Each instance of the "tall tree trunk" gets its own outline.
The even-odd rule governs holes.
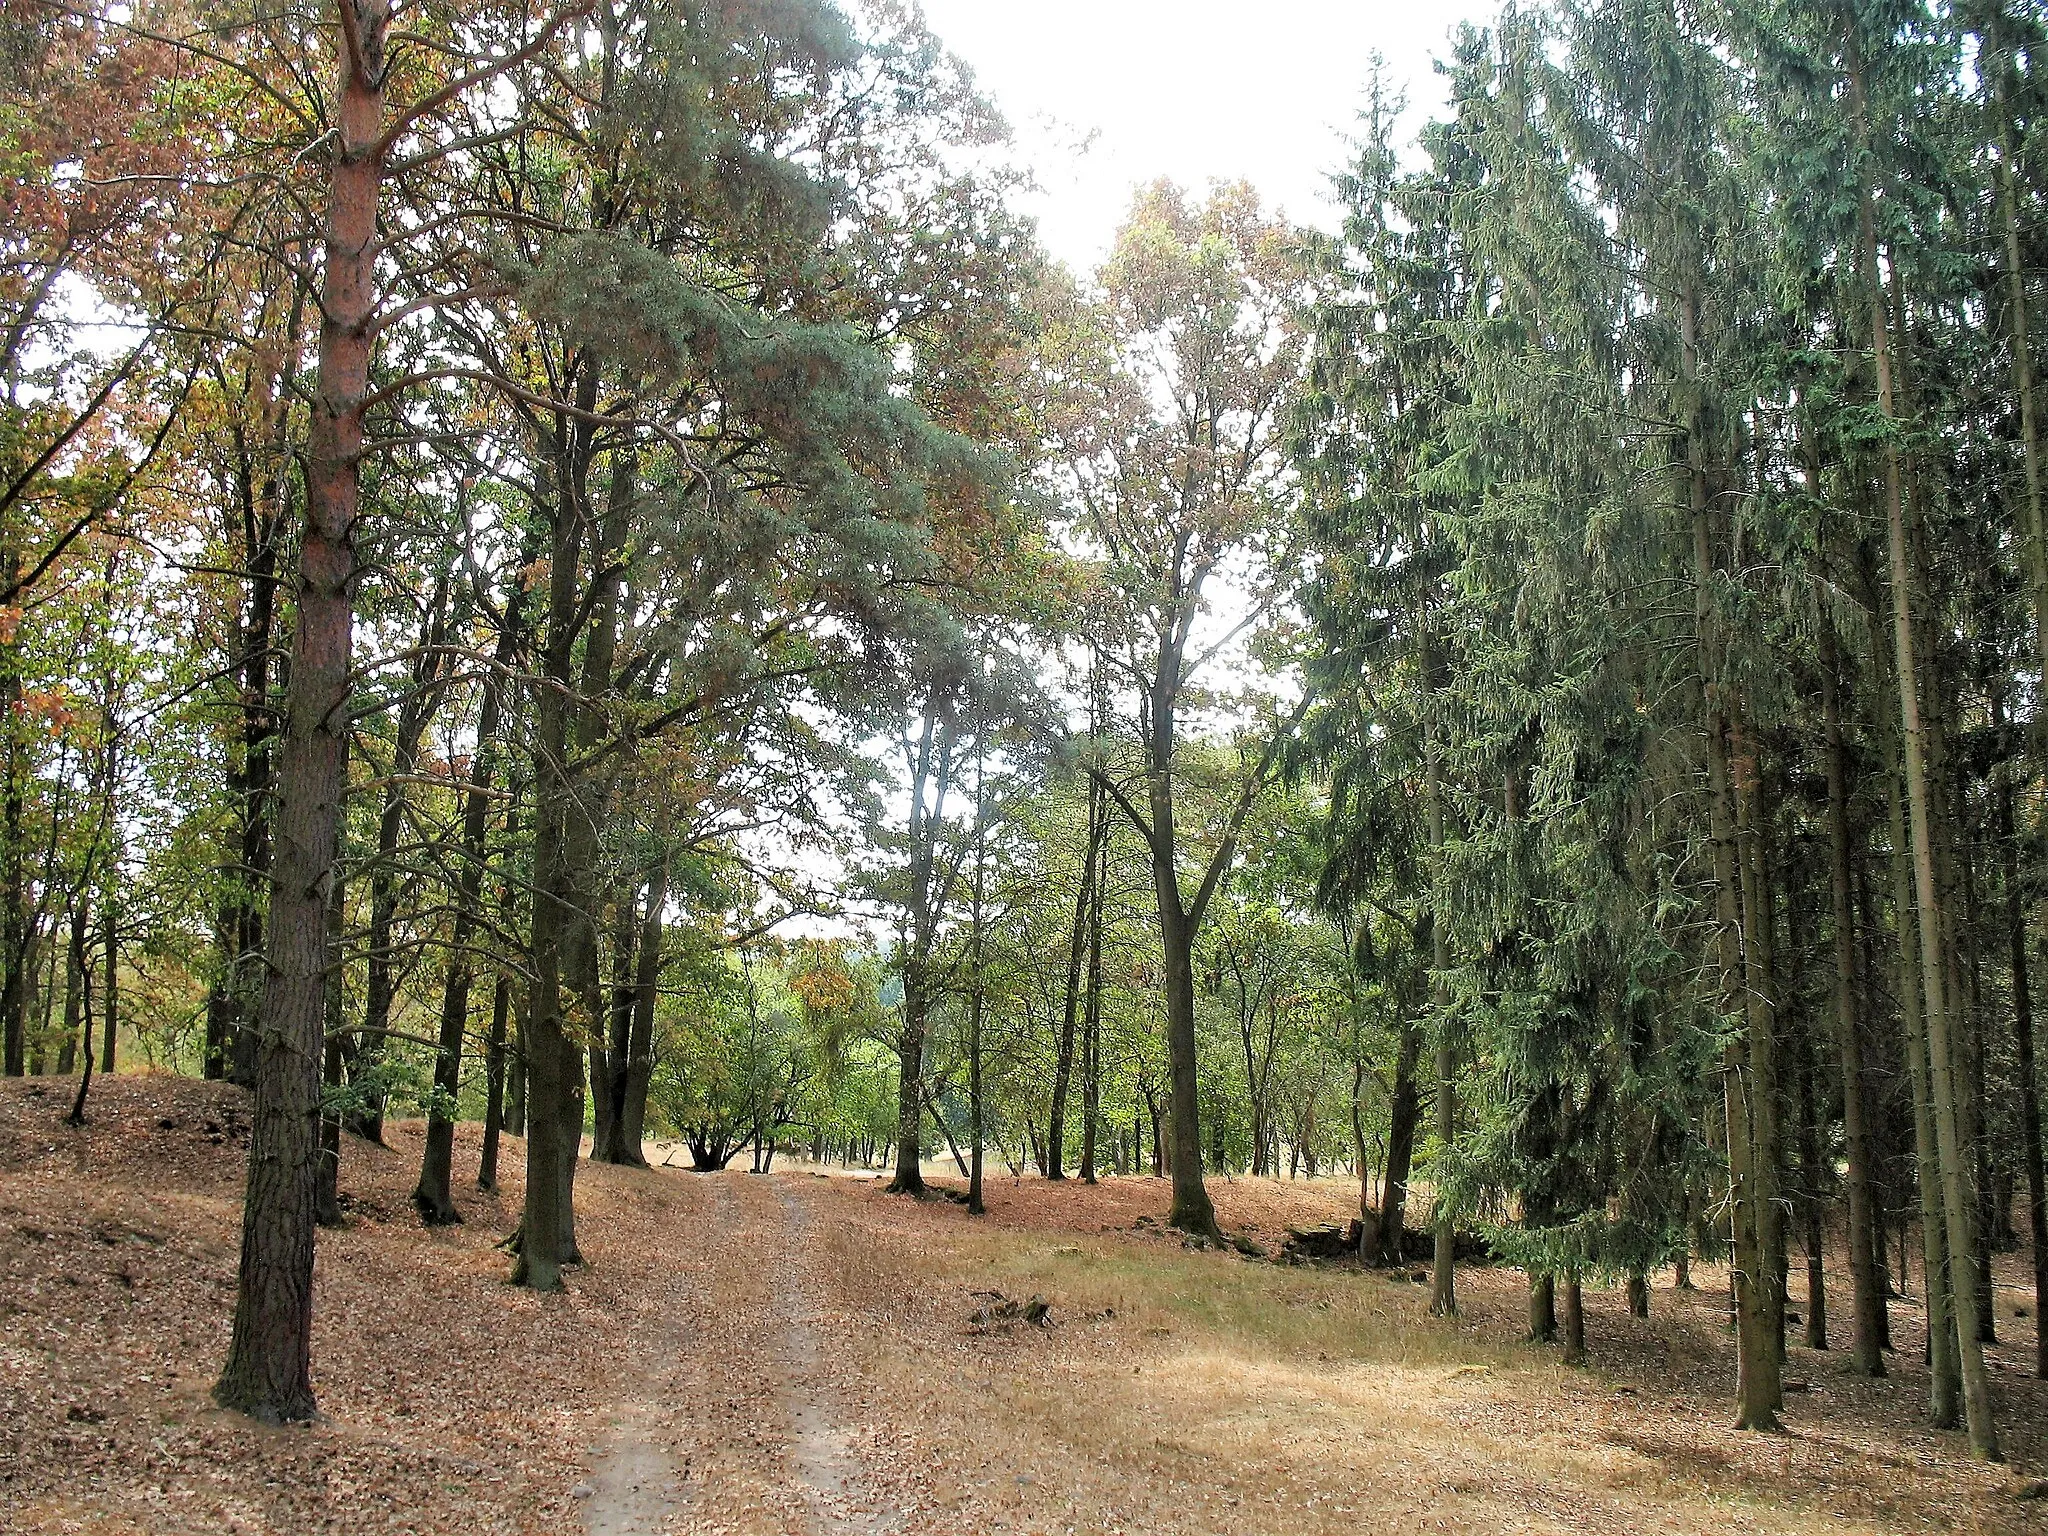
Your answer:
[[[322,1054],[323,1105],[320,1116],[319,1167],[315,1200],[315,1220],[320,1227],[337,1228],[345,1222],[338,1195],[343,1115],[338,1103],[344,1079],[343,1045],[346,1010],[345,981],[345,951],[346,883],[340,849],[326,911],[329,966],[325,980],[323,1008],[325,1024]]]
[[[592,1123],[591,1162],[621,1164],[618,1138],[623,1115],[635,998],[635,958],[640,927],[639,895],[642,883],[636,879],[619,891],[614,905],[611,950],[612,978],[606,1005],[590,1047]]]
[[[1168,1224],[1186,1233],[1220,1240],[1213,1205],[1204,1185],[1196,1052],[1193,934],[1179,889],[1179,877],[1169,841],[1153,853],[1153,871],[1162,937],[1162,976],[1170,1077],[1168,1153],[1173,1190]],[[1153,809],[1155,818],[1161,813],[1160,796],[1155,793]],[[1171,807],[1164,811],[1171,827]]]
[[[1100,1130],[1102,961],[1103,904],[1107,870],[1107,803],[1098,786],[1091,783],[1091,795],[1101,801],[1097,812],[1102,822],[1102,836],[1095,841],[1089,881],[1091,891],[1088,920],[1088,944],[1083,1021],[1083,1143],[1079,1175],[1084,1185],[1097,1183],[1098,1139]]]
[[[1798,1047],[1798,1070],[1801,1197],[1807,1292],[1803,1342],[1810,1348],[1820,1351],[1828,1350],[1824,1253],[1825,1183],[1816,1100],[1814,1047],[1810,1032],[1801,1031]]]
[[[2009,97],[2014,75],[2003,4],[1994,2],[1988,77],[1993,84],[2000,136],[1996,173],[2008,308],[2007,329],[2020,414],[2026,489],[2025,544],[2038,651],[2043,667],[2048,669],[2048,519],[2044,519],[2039,419],[2030,338],[2030,314],[2014,166],[2017,148]],[[2048,1325],[2042,1309],[2048,1306],[2048,1182],[2044,1182],[2039,1086],[2035,1070],[2026,945],[2016,886],[2016,856],[2008,827],[2008,893],[2014,978],[2014,1021],[2022,1115],[2022,1156],[2027,1180],[2034,1270],[2038,1376],[2048,1380]],[[2005,787],[2005,817],[2010,821],[2010,784]]]
[[[2048,1326],[2042,1326],[2042,1306],[2048,1303],[2048,1177],[2044,1177],[2041,1112],[2031,1005],[2030,958],[2023,904],[2011,781],[2009,775],[1999,787],[1999,835],[2003,859],[2012,984],[2015,1073],[2021,1112],[2021,1156],[2027,1187],[2034,1278],[2036,1330],[2036,1375],[2048,1380]]]
[[[568,1134],[568,1106],[573,1097],[571,1066],[578,1084],[582,1073],[563,1013],[564,949],[574,899],[563,842],[576,810],[568,766],[571,740],[568,695],[573,688],[578,574],[582,553],[581,498],[572,473],[563,473],[561,486],[540,496],[553,518],[547,630],[540,666],[547,684],[532,690],[534,823],[529,999],[521,1027],[522,1109],[526,1125],[526,1187],[512,1283],[547,1292],[562,1288],[561,1267],[570,1260],[563,1238],[572,1216],[569,1178],[579,1146]],[[579,407],[595,405],[597,381],[587,363],[576,386]],[[577,453],[556,443],[546,453],[574,461]],[[580,423],[568,429],[572,440],[587,431]]]
[[[956,726],[949,707],[935,689],[930,695],[911,762],[908,843],[910,852],[908,918],[902,940],[902,1022],[897,1041],[899,1069],[898,1120],[894,1174],[887,1188],[892,1192],[919,1195],[926,1189],[921,1172],[924,1104],[923,1057],[933,999],[930,963],[946,893],[939,889],[938,848],[953,768]],[[1049,1176],[1048,1143],[1039,1143],[1039,1165]]]
[[[452,1199],[452,1168],[456,1107],[474,964],[471,949],[482,914],[481,906],[492,781],[495,775],[504,680],[516,654],[524,582],[509,594],[502,627],[481,688],[474,763],[464,803],[454,913],[437,1039],[433,1098],[430,1104],[420,1173],[412,1199],[427,1225],[454,1224],[461,1219]]]
[[[1737,788],[1736,804],[1744,929],[1745,1002],[1747,1010],[1753,1184],[1757,1197],[1755,1219],[1761,1254],[1763,1302],[1773,1351],[1782,1362],[1785,1346],[1785,1285],[1788,1257],[1782,1189],[1782,1102],[1779,1001],[1776,971],[1776,885],[1771,857],[1775,839],[1774,820],[1764,788],[1764,769],[1741,715],[1729,721]]]
[[[300,542],[297,607],[275,814],[276,858],[270,899],[266,978],[256,1027],[259,1036],[237,1299],[229,1353],[214,1394],[221,1404],[267,1421],[303,1421],[315,1411],[310,1376],[313,1265],[325,984],[330,962],[326,918],[345,780],[359,475],[373,338],[388,0],[348,0],[341,8],[344,38],[325,249],[319,363],[305,465],[306,519]]]
[[[1529,1289],[1529,1325],[1527,1337],[1529,1342],[1544,1343],[1553,1341],[1557,1336],[1556,1291],[1554,1276],[1547,1272],[1531,1272],[1528,1277]]]
[[[0,968],[0,1072],[9,1077],[22,1076],[25,1068],[27,996],[26,979],[26,852],[23,846],[26,766],[24,762],[21,667],[18,638],[12,635],[0,638]],[[10,591],[19,585],[22,573],[21,549],[10,539],[0,558],[0,573],[5,573]]]
[[[1587,1358],[1582,1280],[1574,1273],[1566,1278],[1563,1288],[1563,1304],[1565,1345],[1562,1360],[1567,1367],[1583,1365]]]
[[[1838,1054],[1842,1077],[1847,1207],[1847,1241],[1854,1307],[1854,1333],[1851,1368],[1855,1374],[1879,1378],[1885,1374],[1882,1351],[1887,1335],[1884,1295],[1880,1279],[1882,1230],[1873,1199],[1873,1139],[1870,1130],[1859,1011],[1854,897],[1851,883],[1850,766],[1841,712],[1839,654],[1831,617],[1823,612],[1820,623],[1822,701],[1825,735],[1834,967],[1833,992]]]
[[[209,994],[204,1075],[250,1085],[254,1067],[254,1035],[250,1028],[260,987],[264,924],[262,892],[270,870],[273,749],[278,725],[271,697],[271,668],[275,644],[278,552],[291,482],[282,468],[290,459],[288,395],[272,381],[263,406],[269,417],[268,450],[262,471],[245,464],[244,479],[258,482],[244,509],[242,546],[248,565],[247,611],[237,629],[239,742],[227,776],[227,788],[238,809],[239,864],[224,881],[216,932],[220,971]],[[296,336],[299,319],[295,305],[290,334]]]
[[[422,739],[433,712],[450,584],[446,572],[438,577],[422,621],[407,692],[396,714],[391,768],[383,792],[370,883],[363,1028],[360,1041],[350,1060],[352,1077],[360,1077],[362,1091],[349,1117],[349,1130],[381,1145],[386,1095],[382,1065],[389,1042],[397,973],[393,948],[400,880],[398,852],[405,825],[410,782],[417,776]]]
[[[496,980],[486,1058],[486,1106],[476,1187],[485,1192],[498,1189],[498,1167],[501,1134],[503,1129],[506,1077],[507,1033],[511,986],[509,978],[501,974]]]
[[[650,876],[642,925],[635,949],[635,973],[622,1101],[619,1105],[616,1132],[618,1161],[636,1167],[647,1167],[644,1145],[646,1106],[654,1062],[654,1029],[666,928],[665,922],[670,854],[664,841]]]
[[[977,713],[975,737],[975,826],[974,865],[970,898],[968,1055],[971,1161],[968,1173],[968,1214],[985,1214],[983,1179],[985,1114],[982,1053],[987,994],[984,961],[984,909],[986,897],[986,855],[988,812],[985,779],[986,716]],[[1092,1162],[1084,1156],[1083,1178],[1092,1178]],[[1088,1145],[1092,1153],[1092,1114]]]
[[[1055,1043],[1055,1068],[1048,1124],[1046,1179],[1054,1181],[1064,1180],[1065,1127],[1077,1031],[1081,1011],[1093,869],[1102,819],[1099,787],[1091,779],[1087,801],[1088,813],[1082,860],[1079,867],[1067,963],[1060,1030]]]
[[[921,1171],[923,1138],[923,1057],[930,1003],[922,961],[906,960],[902,981],[902,1022],[896,1042],[899,1074],[898,1119],[893,1176],[887,1188],[894,1193],[923,1194],[925,1186]],[[1041,1173],[1048,1171],[1046,1143],[1038,1142]]]
[[[1898,994],[1913,1111],[1930,1377],[1930,1422],[1937,1428],[1952,1429],[1961,1421],[1961,1387],[1953,1317],[1942,1184],[1937,1174],[1938,1154],[1922,1003],[1918,922],[1913,902],[1913,877],[1896,728],[1885,732],[1888,761],[1887,783],[1899,964]],[[1890,667],[1881,668],[1881,680],[1888,684]]]
[[[1420,1097],[1417,1079],[1423,1030],[1419,1021],[1404,1016],[1397,1042],[1394,1075],[1389,1104],[1389,1131],[1378,1221],[1378,1244],[1374,1262],[1383,1267],[1397,1267],[1405,1262],[1406,1203],[1413,1162],[1415,1134],[1420,1118]]]
[[[1922,712],[1914,612],[1914,562],[1908,535],[1899,448],[1889,434],[1884,443],[1886,522],[1898,691],[1915,891],[1921,919],[1918,925],[1930,1079],[1950,1266],[1964,1409],[1972,1452],[1983,1459],[2000,1459],[1979,1330],[1972,1192],[1968,1182],[1947,985],[1942,896],[1935,861],[1934,799],[1929,784],[1927,729]],[[1870,332],[1881,414],[1891,424],[1900,420],[1893,385],[1887,304],[1880,276],[1871,189],[1858,183],[1860,262],[1870,314]],[[1861,148],[1867,140],[1861,63],[1851,61],[1850,96]]]
[[[69,1075],[75,1068],[83,1018],[86,1056],[91,1055],[90,1020],[86,995],[90,964],[89,935],[89,893],[82,879],[70,908],[61,1039],[57,1067],[59,1075]]]
[[[1678,466],[1683,476],[1690,522],[1709,797],[1709,826],[1715,893],[1715,933],[1720,1005],[1725,1014],[1745,1013],[1753,1030],[1758,1010],[1745,1006],[1747,987],[1737,832],[1737,798],[1730,767],[1729,736],[1736,699],[1723,677],[1722,634],[1717,602],[1713,501],[1708,469],[1707,419],[1698,359],[1699,293],[1690,281],[1679,295],[1680,383],[1685,417]],[[1729,1184],[1728,1215],[1733,1252],[1731,1275],[1737,1337],[1738,1428],[1776,1430],[1782,1378],[1765,1266],[1772,1152],[1758,1132],[1758,1095],[1752,1081],[1749,1042],[1731,1035],[1724,1050],[1722,1075]]]

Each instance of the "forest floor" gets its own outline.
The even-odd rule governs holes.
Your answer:
[[[519,1142],[508,1142],[505,1192],[460,1191],[464,1225],[428,1232],[409,1209],[420,1128],[392,1126],[387,1149],[350,1142],[341,1175],[351,1220],[319,1240],[315,1426],[271,1431],[214,1408],[207,1395],[230,1325],[247,1112],[235,1089],[158,1077],[97,1084],[89,1127],[65,1128],[68,1083],[0,1083],[0,1530],[160,1536],[230,1532],[871,1533],[934,1536],[987,1532],[1840,1532],[2048,1530],[2048,1504],[2015,1497],[2048,1464],[2048,1386],[2026,1376],[2034,1336],[2013,1267],[1992,1359],[2010,1467],[1972,1465],[1958,1436],[1924,1428],[1917,1307],[1896,1303],[1894,1375],[1878,1383],[1847,1378],[1842,1356],[1794,1348],[1784,1436],[1728,1429],[1732,1360],[1716,1294],[1656,1288],[1650,1320],[1630,1319],[1617,1291],[1588,1292],[1590,1367],[1565,1369],[1553,1350],[1523,1345],[1524,1278],[1513,1270],[1461,1269],[1459,1319],[1428,1319],[1425,1285],[1348,1266],[1288,1267],[1186,1248],[1156,1227],[1167,1200],[1158,1181],[1114,1178],[1092,1188],[993,1177],[988,1218],[883,1194],[878,1181],[809,1170],[706,1176],[585,1166],[577,1181],[585,1266],[555,1298],[508,1289],[498,1242],[517,1214]],[[1214,1181],[1224,1225],[1275,1249],[1287,1224],[1348,1214],[1342,1185]],[[1051,1327],[972,1320],[992,1291],[1050,1301]],[[477,1128],[462,1127],[456,1166],[473,1177]]]

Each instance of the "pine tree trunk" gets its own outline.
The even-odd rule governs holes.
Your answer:
[[[2025,544],[2039,658],[2048,669],[2048,519],[2044,519],[2039,418],[2030,340],[2030,314],[2014,170],[2016,143],[2008,95],[2012,82],[2012,57],[2004,36],[2006,20],[2001,2],[1993,5],[1992,59],[1986,73],[1993,84],[2001,137],[1996,169],[2008,309],[2007,326],[2020,419],[2026,482]],[[2018,1085],[2022,1111],[2022,1158],[2027,1178],[2035,1288],[2036,1375],[2048,1380],[2048,1325],[2042,1309],[2048,1306],[2048,1181],[2044,1181],[2040,1103],[2028,989],[2026,945],[2015,886],[2016,875],[2009,864]]]
[[[1430,1313],[1435,1316],[1455,1316],[1457,1312],[1454,1259],[1455,1239],[1453,1220],[1448,1202],[1440,1186],[1435,1194],[1433,1217],[1434,1238]],[[1437,1093],[1434,1113],[1436,1142],[1439,1149],[1449,1149],[1456,1134],[1456,1053],[1447,1039],[1439,1044],[1436,1054]]]
[[[1378,1226],[1378,1247],[1373,1261],[1383,1267],[1396,1267],[1405,1262],[1405,1207],[1412,1170],[1415,1133],[1420,1117],[1418,1073],[1422,1035],[1419,1021],[1404,1017],[1397,1043],[1394,1078],[1389,1107],[1389,1133]]]
[[[1566,1366],[1579,1366],[1585,1364],[1587,1357],[1582,1283],[1578,1276],[1567,1277],[1563,1287],[1563,1320],[1565,1344],[1562,1360]]]
[[[986,894],[986,850],[987,806],[983,776],[983,742],[986,730],[986,719],[979,721],[976,733],[976,799],[975,856],[970,913],[968,1055],[971,1161],[968,1173],[967,1213],[978,1216],[985,1213],[983,1181],[984,1137],[983,1034],[986,1004],[986,980],[984,966],[984,905]],[[1084,1171],[1092,1173],[1092,1164],[1084,1163]],[[1088,1145],[1092,1152],[1092,1133]]]
[[[329,955],[326,909],[333,875],[346,766],[359,470],[372,349],[383,117],[384,45],[389,0],[354,0],[342,13],[353,44],[344,48],[325,248],[319,364],[305,464],[305,523],[300,540],[297,609],[275,809],[276,858],[269,906],[267,972],[257,1024],[258,1043],[236,1310],[228,1356],[213,1395],[223,1405],[271,1422],[304,1420],[315,1411],[310,1374],[314,1239],[319,1158],[320,1082]]]
[[[1752,1149],[1751,1174],[1756,1195],[1755,1218],[1762,1257],[1767,1330],[1779,1362],[1784,1357],[1788,1249],[1783,1198],[1783,1131],[1779,1004],[1776,971],[1776,892],[1771,857],[1776,832],[1764,789],[1762,764],[1741,715],[1730,718],[1742,886]]]
[[[2048,1380],[2048,1327],[2041,1324],[2043,1304],[2048,1304],[2048,1177],[2044,1177],[2041,1110],[2031,1003],[2030,966],[2013,807],[2013,789],[2009,776],[1999,787],[1999,837],[2003,854],[2011,969],[2016,1082],[2021,1110],[2020,1155],[2026,1179],[2034,1280],[2036,1329],[2036,1375]]]
[[[1527,1340],[1533,1343],[1549,1343],[1557,1337],[1556,1293],[1555,1280],[1553,1274],[1532,1272],[1529,1276],[1529,1325]]]
[[[343,1084],[342,1046],[345,1021],[345,979],[344,956],[346,893],[342,856],[338,849],[335,876],[327,909],[327,926],[330,966],[325,985],[325,1036],[322,1047],[322,1096],[330,1102],[321,1112],[318,1186],[315,1200],[317,1225],[330,1228],[340,1227],[345,1220],[339,1200],[339,1169],[342,1129],[341,1111],[332,1105]]]
[[[474,764],[465,799],[460,837],[461,857],[455,892],[456,906],[438,1030],[434,1080],[435,1096],[429,1110],[421,1170],[412,1199],[427,1225],[448,1225],[461,1221],[452,1199],[452,1164],[456,1107],[474,966],[470,950],[482,916],[481,905],[490,796],[496,765],[504,679],[515,658],[524,588],[516,585],[506,604],[504,621],[481,689]]]
[[[1740,863],[1737,839],[1737,796],[1730,769],[1729,742],[1733,697],[1722,677],[1721,626],[1715,598],[1714,518],[1707,466],[1706,416],[1699,377],[1697,345],[1699,294],[1691,283],[1679,294],[1680,380],[1685,416],[1681,462],[1691,527],[1699,665],[1702,679],[1720,1003],[1725,1014],[1745,1011],[1753,1032],[1759,1009],[1747,1007]],[[1758,1132],[1759,1094],[1752,1083],[1750,1042],[1731,1036],[1725,1048],[1722,1071],[1729,1186],[1728,1212],[1733,1253],[1731,1274],[1738,1356],[1738,1428],[1775,1431],[1781,1395],[1781,1363],[1766,1279],[1770,1145]]]
[[[1979,1300],[1975,1283],[1974,1196],[1969,1187],[1956,1075],[1957,1062],[1947,986],[1942,895],[1935,860],[1934,798],[1929,783],[1927,731],[1921,708],[1919,655],[1915,635],[1913,561],[1906,520],[1899,449],[1895,439],[1887,436],[1884,449],[1887,544],[1912,867],[1921,920],[1918,924],[1929,1070],[1955,1314],[1963,1402],[1972,1451],[1982,1459],[2000,1459],[1979,1330]],[[1900,420],[1893,385],[1886,298],[1879,274],[1872,195],[1865,184],[1858,189],[1860,260],[1870,314],[1870,331],[1881,415],[1891,424]],[[1860,141],[1866,137],[1861,66],[1852,64],[1849,89]]]
[[[577,1049],[567,1035],[562,1010],[565,910],[572,898],[564,867],[563,836],[573,800],[565,772],[569,745],[567,689],[571,682],[572,622],[581,542],[571,510],[557,503],[550,576],[548,638],[542,665],[552,685],[532,690],[534,826],[531,857],[533,873],[529,998],[522,1020],[516,1100],[526,1133],[526,1184],[513,1283],[544,1291],[560,1290],[567,1188],[562,1165],[576,1156],[576,1141],[564,1142],[571,1058]]]
[[[918,1195],[926,1190],[921,1170],[923,1135],[923,1054],[929,1006],[922,963],[906,958],[903,974],[902,1022],[895,1041],[898,1060],[898,1126],[894,1172],[887,1188],[892,1192]],[[1049,1177],[1047,1144],[1039,1143],[1040,1170]]]
[[[1820,1351],[1828,1350],[1824,1262],[1825,1186],[1815,1094],[1813,1048],[1810,1036],[1800,1037],[1799,1081],[1801,1188],[1807,1290],[1803,1340],[1808,1347]]]
[[[1873,1197],[1873,1138],[1870,1131],[1858,1000],[1855,913],[1851,880],[1850,767],[1841,711],[1838,650],[1831,618],[1824,614],[1820,624],[1822,701],[1825,733],[1834,968],[1833,990],[1837,1046],[1842,1075],[1849,1261],[1854,1305],[1854,1336],[1851,1365],[1853,1373],[1876,1378],[1886,1374],[1882,1353],[1887,1334],[1884,1293],[1880,1282],[1882,1237]]]
[[[1953,1318],[1942,1185],[1937,1175],[1938,1157],[1923,1014],[1918,922],[1913,903],[1913,876],[1907,845],[1905,801],[1901,784],[1896,730],[1884,735],[1890,758],[1887,786],[1893,850],[1894,904],[1898,916],[1899,972],[1898,992],[1913,1109],[1927,1327],[1927,1349],[1930,1372],[1930,1423],[1941,1429],[1954,1428],[1961,1420],[1961,1386]]]

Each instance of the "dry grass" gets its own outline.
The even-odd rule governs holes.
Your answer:
[[[1186,1249],[1131,1223],[1164,1207],[1162,1186],[1140,1179],[1056,1190],[1029,1180],[996,1188],[989,1224],[977,1225],[952,1205],[911,1205],[839,1180],[817,1190],[832,1248],[827,1267],[886,1308],[895,1326],[869,1334],[862,1364],[915,1407],[933,1442],[955,1448],[938,1489],[962,1511],[961,1530],[1338,1531],[1400,1529],[1571,1532],[2042,1530],[2041,1506],[2012,1499],[2013,1472],[1969,1464],[1958,1438],[1924,1431],[1915,1412],[1925,1383],[1909,1361],[1888,1383],[1851,1381],[1836,1358],[1796,1349],[1791,1373],[1815,1388],[1790,1399],[1788,1435],[1765,1438],[1728,1429],[1732,1360],[1713,1294],[1657,1290],[1653,1320],[1630,1319],[1617,1292],[1588,1295],[1595,1366],[1571,1371],[1549,1350],[1523,1345],[1524,1283],[1518,1271],[1463,1270],[1458,1320],[1429,1319],[1426,1286],[1346,1267],[1286,1268]],[[1337,1190],[1237,1183],[1215,1191],[1225,1227],[1271,1236],[1284,1222],[1336,1215]],[[2022,1467],[2038,1459],[2048,1392],[2016,1371],[2032,1339],[2010,1328],[2001,1371],[2005,1431]],[[975,1288],[1048,1295],[1062,1328],[977,1335],[961,1325]],[[1905,1343],[1913,1314],[1898,1312]]]

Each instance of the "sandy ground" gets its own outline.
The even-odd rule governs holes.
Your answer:
[[[1794,1349],[1785,1436],[1727,1429],[1732,1363],[1716,1294],[1656,1290],[1651,1320],[1629,1319],[1617,1292],[1589,1293],[1590,1368],[1522,1343],[1523,1279],[1516,1271],[1464,1270],[1458,1320],[1429,1320],[1424,1286],[1347,1267],[1295,1268],[1185,1249],[1157,1229],[1165,1188],[1138,1178],[1087,1188],[996,1178],[980,1222],[949,1202],[908,1203],[870,1181],[799,1167],[767,1176],[584,1168],[577,1194],[587,1265],[557,1298],[511,1291],[496,1244],[517,1212],[517,1141],[502,1196],[461,1189],[464,1225],[428,1233],[410,1215],[419,1128],[393,1126],[389,1148],[348,1147],[349,1226],[320,1238],[316,1372],[324,1418],[311,1428],[263,1431],[207,1401],[230,1318],[246,1113],[235,1090],[164,1079],[115,1079],[82,1134],[61,1126],[64,1084],[0,1083],[0,1531],[97,1533],[336,1532],[764,1533],[1349,1532],[2048,1531],[2048,1503],[2014,1496],[2048,1462],[2048,1385],[2028,1378],[2033,1323],[2011,1266],[1992,1361],[2011,1467],[1971,1465],[1959,1438],[1923,1427],[1916,1306],[1894,1305],[1900,1356],[1885,1382],[1848,1379],[1841,1356]],[[1288,1222],[1345,1213],[1342,1186],[1216,1183],[1223,1222],[1271,1249]],[[1048,1298],[1054,1326],[972,1322],[988,1292]],[[462,1128],[456,1167],[474,1174],[475,1127]]]

